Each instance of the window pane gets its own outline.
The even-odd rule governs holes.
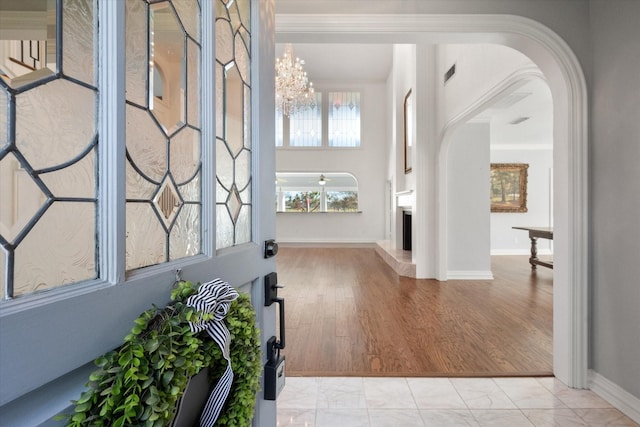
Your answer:
[[[143,0],[128,0],[126,22],[128,38],[137,37],[137,41],[127,40],[127,80],[131,79],[136,83],[135,87],[127,86],[126,128],[127,168],[127,212],[126,231],[127,241],[126,270],[144,267],[195,255],[201,253],[201,202],[200,198],[201,134],[199,127],[200,101],[200,8],[197,0],[164,1],[148,4]],[[142,39],[148,44],[140,45]],[[140,94],[140,86],[145,89]]]
[[[332,147],[360,147],[360,92],[330,92],[328,95],[329,100],[328,123],[328,145]]]
[[[98,91],[94,86],[95,51],[94,0],[67,0],[56,2],[42,0],[29,2],[14,2],[12,10],[0,12],[14,16],[3,29],[25,40],[5,40],[0,60],[4,64],[0,79],[13,90],[1,89],[0,97],[0,240],[3,244],[0,271],[3,298],[12,298],[47,289],[97,278],[100,241],[97,237],[97,168],[96,155],[98,140],[96,124]],[[59,54],[63,59],[63,68],[56,63]],[[57,22],[63,22],[63,28],[56,28]],[[54,71],[62,73],[57,78]],[[58,34],[65,40],[57,40]],[[15,117],[9,114],[13,108]]]
[[[222,249],[251,241],[252,232],[251,227],[251,158],[252,154],[251,133],[250,38],[250,0],[229,1],[225,0],[215,0],[216,20],[216,89],[217,93],[216,116],[216,182],[216,248]]]
[[[322,111],[321,92],[315,92],[315,102],[308,109],[291,114],[290,119],[290,138],[289,145],[297,147],[313,147],[322,145]]]
[[[353,191],[341,191],[337,192],[327,192],[327,212],[354,212],[358,211],[358,196],[357,192]]]
[[[278,109],[276,109],[275,114],[276,114],[275,121],[275,127],[276,135],[275,137],[276,147],[282,147],[283,145],[283,116],[282,112],[278,111]]]
[[[293,191],[284,191],[285,209],[286,212],[315,212],[320,211],[320,192],[318,191],[299,192]]]

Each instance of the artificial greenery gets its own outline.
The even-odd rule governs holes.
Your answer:
[[[171,302],[163,309],[154,307],[142,313],[120,347],[96,359],[97,370],[92,373],[87,384],[88,388],[75,403],[75,412],[68,417],[67,426],[103,426],[107,427],[136,426],[166,426],[172,422],[180,399],[190,378],[207,366],[210,371],[210,381],[215,383],[228,365],[219,348],[206,332],[192,333],[189,324],[190,320],[200,319],[207,320],[212,318],[211,314],[197,312],[186,304],[187,298],[198,290],[191,282],[180,282],[171,294]],[[255,324],[255,312],[247,294],[241,294],[231,304],[225,320],[231,335],[230,356],[234,379],[228,398],[215,426],[249,426],[253,417],[261,370],[261,360],[259,334]]]

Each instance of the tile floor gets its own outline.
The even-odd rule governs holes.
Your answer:
[[[637,424],[591,391],[570,389],[554,378],[402,378],[288,377],[284,389],[278,399],[278,426],[328,427],[393,426],[403,427],[422,426],[452,427],[465,426],[515,427],[534,426],[539,427],[592,426],[639,427]]]

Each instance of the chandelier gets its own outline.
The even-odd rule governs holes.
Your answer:
[[[282,58],[276,58],[276,62],[275,66],[276,72],[275,85],[276,103],[276,107],[278,111],[288,117],[293,114],[311,107],[315,102],[315,95],[313,84],[308,82],[307,74],[303,69],[304,61],[293,57],[291,44],[287,44]]]

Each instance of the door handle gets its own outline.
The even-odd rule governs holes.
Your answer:
[[[280,340],[278,340],[273,344],[274,350],[284,349],[286,344],[285,335],[285,302],[283,297],[278,297],[277,292],[279,288],[285,287],[277,284],[277,273],[273,272],[264,277],[265,295],[265,306],[271,306],[273,303],[277,303],[279,307],[279,312]]]

